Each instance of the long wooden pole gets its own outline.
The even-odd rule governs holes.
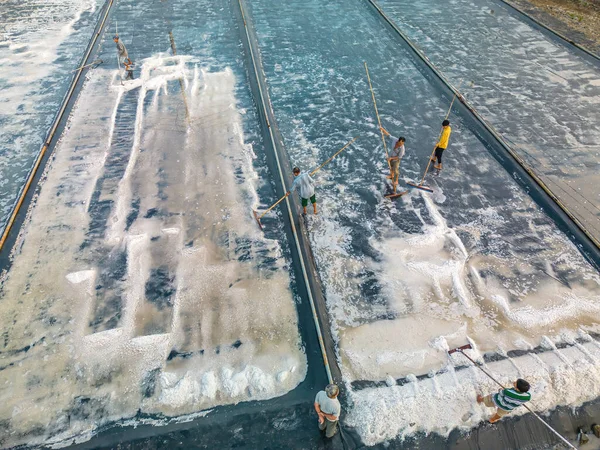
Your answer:
[[[103,60],[99,59],[98,60],[80,67],[70,72],[75,72],[79,71],[91,66],[100,64],[104,61]]]
[[[355,141],[357,140],[359,136],[357,136],[350,141],[343,147],[332,156],[323,163],[317,168],[310,173],[311,176],[315,174],[316,173],[327,164],[332,161],[335,157],[348,147]]]
[[[378,111],[376,100],[369,73],[368,66],[365,61],[364,64],[371,93],[375,111],[381,135],[382,141],[385,151],[386,155],[386,159],[388,163],[388,166],[390,166],[389,155],[385,139],[385,136],[383,132],[380,117]]]

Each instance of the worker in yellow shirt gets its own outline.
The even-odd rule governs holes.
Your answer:
[[[437,158],[437,164],[434,164],[434,168],[438,170],[442,170],[442,157],[443,151],[447,148],[451,131],[450,123],[447,119],[442,122],[442,130],[439,141],[437,142],[434,157],[432,158],[432,162],[435,162]]]

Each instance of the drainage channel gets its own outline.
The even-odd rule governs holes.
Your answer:
[[[471,117],[474,131],[483,142],[487,143],[493,156],[499,161],[518,183],[522,185],[539,205],[544,208],[555,222],[573,241],[588,260],[596,269],[600,269],[600,243],[591,233],[534,172],[495,128],[463,97],[459,91],[442,72],[393,21],[374,0],[367,0],[377,15],[401,38],[403,42],[416,57],[414,62],[421,63],[421,71],[426,74],[431,72],[439,82],[439,86],[451,97],[455,94],[460,103],[456,102],[454,108],[462,112],[464,117]]]
[[[54,119],[34,164],[30,171],[12,210],[0,240],[0,270],[6,271],[10,264],[10,254],[19,234],[20,228],[26,218],[28,207],[31,203],[38,183],[42,175],[45,166],[66,124],[72,108],[76,101],[79,92],[83,84],[82,74],[89,70],[90,57],[97,45],[99,37],[103,34],[105,25],[115,0],[107,0],[100,15],[92,37],[82,58],[77,67],[79,68],[74,75],[69,88]]]

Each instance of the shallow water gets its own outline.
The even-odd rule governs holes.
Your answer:
[[[13,206],[44,141],[71,81],[93,32],[103,2],[99,0],[52,0],[26,0],[17,2],[2,2],[2,29],[0,36],[0,88],[3,92],[0,106],[0,183],[0,229],[3,229]]]
[[[3,391],[0,425],[13,434],[7,443],[56,441],[78,433],[85,439],[97,425],[138,413],[180,415],[242,400],[272,397],[293,389],[307,372],[300,341],[282,225],[276,212],[265,236],[257,231],[249,209],[260,201],[263,207],[274,200],[250,94],[231,5],[182,0],[153,4],[120,1],[108,29],[117,28],[136,64],[136,80],[121,87],[114,65],[92,71],[20,242],[14,265],[5,282],[0,307],[5,337],[0,378],[11,385]],[[492,366],[506,377],[529,376],[539,392],[547,392],[539,410],[551,409],[558,403],[577,404],[595,394],[600,371],[598,345],[586,330],[598,330],[600,279],[578,250],[493,158],[459,116],[451,115],[454,130],[441,175],[427,178],[435,194],[410,193],[393,203],[385,199],[387,170],[362,61],[368,61],[384,125],[394,134],[406,135],[408,151],[402,165],[403,179],[418,179],[449,103],[416,68],[397,40],[363,2],[341,2],[253,0],[247,3],[257,30],[273,105],[293,165],[314,168],[357,134],[359,141],[316,175],[320,215],[305,219],[326,294],[345,380],[386,380],[390,387],[348,391],[354,406],[347,414],[368,444],[420,431],[446,433],[472,408],[469,397],[483,381],[478,373],[458,378],[446,360],[446,349],[471,339],[479,352],[547,348],[545,355],[527,354]],[[108,61],[114,58],[114,46],[107,32],[98,55]],[[469,429],[485,416],[482,409],[457,426]],[[169,56],[169,30],[177,41],[178,57]],[[423,412],[416,424],[405,420],[408,411]],[[449,416],[445,408],[447,398],[460,399]],[[555,342],[571,342],[565,353],[554,348]],[[427,397],[429,408],[423,409],[417,393]],[[395,378],[409,381],[396,387]],[[431,374],[422,381],[414,375]]]
[[[265,235],[257,227],[250,208],[259,206],[258,195],[270,202],[273,192],[266,176],[266,162],[252,100],[246,81],[236,21],[229,7],[183,0],[165,5],[120,1],[112,17],[119,20],[120,33],[136,66],[136,79],[121,84],[116,62],[91,71],[50,165],[3,285],[0,306],[5,342],[0,354],[4,404],[0,409],[3,445],[59,442],[74,435],[83,440],[103,424],[140,414],[179,416],[241,401],[271,398],[293,390],[306,376],[307,364],[298,329],[294,286],[291,279],[285,236],[276,214],[272,220],[275,225]],[[115,55],[111,33],[105,33],[98,56],[109,62]],[[178,55],[168,54],[170,24],[166,17],[172,20]]]
[[[513,146],[556,195],[576,216],[596,238],[600,238],[600,188],[598,182],[600,147],[600,64],[585,57],[512,15],[506,6],[490,0],[415,1],[395,0],[382,0],[379,4],[390,17],[425,53],[431,60],[451,81],[479,111]]]
[[[449,104],[417,69],[395,35],[389,33],[365,2],[339,2],[254,0],[249,3],[260,45],[273,106],[292,164],[312,170],[353,136],[360,135],[359,141],[315,176],[320,215],[307,217],[310,236],[338,343],[339,358],[346,381],[396,379],[414,375],[433,374],[448,364],[446,349],[472,341],[481,352],[533,348],[549,337],[560,340],[563,331],[596,326],[600,303],[600,277],[576,247],[492,156],[460,118],[451,113],[453,132],[440,175],[429,175],[426,182],[435,189],[432,195],[413,190],[393,203],[382,196],[391,189],[386,184],[387,167],[363,63],[368,62],[383,125],[395,136],[405,135],[407,154],[401,165],[404,180],[418,180],[433,147]],[[352,415],[363,420],[362,437],[372,444],[391,437],[374,424],[378,416],[360,414],[369,410],[389,413],[391,422],[398,411],[372,407],[371,399],[355,394]],[[446,433],[454,425],[425,419],[409,432],[421,431]],[[422,387],[441,403],[447,390],[444,379]],[[578,402],[590,398],[590,390],[580,390]],[[522,370],[525,377],[532,367]]]

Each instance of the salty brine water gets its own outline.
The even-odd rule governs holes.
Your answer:
[[[4,346],[0,351],[1,445],[64,444],[89,438],[99,427],[124,419],[133,426],[151,416],[152,423],[165,423],[169,417],[201,417],[217,406],[280,396],[295,388],[306,377],[307,363],[295,301],[299,300],[281,214],[272,212],[265,233],[258,231],[250,209],[263,209],[276,200],[254,103],[248,85],[234,2],[180,0],[148,3],[123,0],[116,3],[96,56],[105,62],[89,74],[21,234],[0,297]],[[472,354],[508,384],[518,375],[532,381],[535,410],[546,411],[560,405],[578,405],[595,397],[600,379],[599,323],[600,277],[575,246],[488,150],[461,116],[450,114],[453,130],[442,173],[426,178],[434,194],[412,191],[393,202],[383,198],[389,192],[388,169],[364,69],[368,62],[383,124],[394,136],[405,135],[407,151],[401,167],[401,182],[419,179],[435,143],[448,103],[366,1],[246,1],[249,23],[256,29],[272,104],[292,165],[312,170],[356,135],[360,139],[315,176],[320,215],[303,217],[325,293],[350,407],[342,419],[357,430],[364,443],[375,444],[421,432],[448,435],[452,429],[470,430],[486,418],[487,410],[475,404],[475,394],[496,388],[458,354],[448,359],[447,349],[472,342]],[[121,82],[112,35],[116,29],[135,63],[136,80]],[[534,33],[521,23],[519,33]],[[178,48],[173,54],[169,32]],[[580,83],[587,93],[593,83]],[[578,64],[567,55],[564,64]]]
[[[383,0],[379,4],[394,22],[410,37],[492,125],[509,141],[516,151],[543,180],[555,194],[585,226],[596,239],[600,239],[600,188],[598,176],[600,149],[600,62],[588,57],[535,28],[510,11],[510,7],[490,0],[415,1],[395,0]]]
[[[103,2],[99,0],[25,0],[17,2],[3,2],[0,8],[3,29],[0,35],[0,59],[2,67],[0,74],[0,87],[2,94],[0,105],[0,206],[0,227],[2,231],[50,128],[76,69],[91,37]]]
[[[587,331],[597,330],[600,307],[600,277],[568,238],[491,155],[459,115],[450,114],[453,131],[441,174],[427,176],[434,194],[412,191],[394,202],[385,199],[387,166],[363,63],[368,63],[383,125],[394,135],[406,137],[407,153],[401,164],[402,180],[418,180],[436,141],[449,103],[417,69],[399,39],[388,30],[366,2],[342,2],[253,0],[249,3],[261,50],[275,114],[293,165],[309,171],[341,147],[350,137],[360,135],[358,142],[315,176],[320,213],[307,218],[310,237],[337,338],[339,361],[354,402],[348,418],[369,445],[414,431],[449,433],[454,427],[471,428],[486,414],[482,407],[471,412],[476,389],[493,387],[476,376],[435,376],[448,368],[447,348],[473,342],[479,352],[527,350],[546,343],[552,354],[550,343],[579,336],[593,346],[595,341]],[[544,391],[543,409],[563,402],[575,405],[596,396],[588,388],[600,379],[597,349],[594,357],[576,349],[575,359],[584,361],[580,371],[566,358],[559,377],[545,365],[522,363],[520,375],[531,378],[535,393]],[[586,383],[566,400],[561,394],[563,386],[584,374]],[[364,384],[388,379],[390,387],[363,389]],[[412,410],[411,402],[423,412],[409,421],[403,410]],[[412,380],[396,395],[396,378]],[[449,397],[458,405],[450,414],[447,410]],[[415,378],[430,373],[431,383]],[[427,409],[417,399],[427,398]]]
[[[54,443],[58,445],[88,438],[101,426],[124,418],[181,416],[206,411],[215,406],[276,397],[293,389],[305,378],[307,363],[298,328],[295,293],[285,235],[276,215],[269,232],[260,232],[250,211],[273,197],[255,111],[247,82],[236,20],[229,4],[181,0],[167,3],[119,2],[114,8],[97,56],[108,63],[90,72],[59,145],[19,241],[11,268],[3,282],[0,305],[4,344],[1,357],[2,405],[0,409],[1,445]],[[135,80],[121,83],[112,36],[118,19],[119,34],[135,64]],[[169,31],[177,44],[177,55],[172,52]]]

